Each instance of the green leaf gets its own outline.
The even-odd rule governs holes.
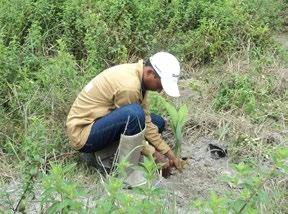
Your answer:
[[[187,120],[188,114],[188,109],[186,105],[187,104],[185,104],[181,106],[178,112],[178,127],[179,125],[181,129],[182,128],[184,124]]]
[[[173,130],[175,130],[177,126],[178,120],[178,114],[176,108],[174,106],[167,102],[164,103],[165,107],[165,108],[168,113],[170,120],[170,122],[172,126]]]

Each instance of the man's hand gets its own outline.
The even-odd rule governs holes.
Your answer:
[[[160,164],[162,168],[166,168],[170,167],[169,160],[170,159],[168,159],[163,155],[157,151],[155,151],[153,155],[154,159],[157,164]]]
[[[178,169],[181,173],[184,168],[184,166],[186,163],[186,161],[185,161],[180,158],[176,157],[172,150],[170,149],[165,155],[168,157],[169,161],[169,162],[170,167],[176,167],[174,168]]]
[[[155,151],[153,155],[155,162],[161,166],[162,171],[162,175],[164,178],[168,178],[171,174],[171,170],[169,162],[169,159],[168,159],[163,155],[157,151]]]

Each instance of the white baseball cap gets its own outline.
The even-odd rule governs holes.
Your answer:
[[[169,96],[175,97],[179,97],[180,95],[178,85],[178,81],[180,74],[180,64],[179,62],[174,55],[171,54],[166,52],[159,52],[151,56],[149,60],[152,66],[157,73],[160,77],[161,79],[161,83],[164,90]]]

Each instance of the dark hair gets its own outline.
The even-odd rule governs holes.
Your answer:
[[[151,65],[150,59],[148,59],[144,62],[144,66],[151,66],[153,69],[152,63]]]
[[[144,66],[153,68],[154,74],[155,77],[160,79],[160,76],[159,75],[154,68],[151,63],[149,59],[148,59],[144,62]]]

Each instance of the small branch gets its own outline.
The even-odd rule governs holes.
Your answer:
[[[71,156],[77,154],[75,153],[79,153],[77,151],[73,151],[73,152],[64,153],[56,156],[51,156],[46,159],[45,164],[47,164],[49,160],[53,159],[53,158],[57,160],[61,158],[63,158],[63,159]]]
[[[15,214],[18,210],[21,203],[26,196],[27,193],[32,183],[32,180],[38,175],[40,167],[41,167],[41,165],[40,163],[37,167],[37,173],[30,176],[30,177],[23,193],[22,193],[21,197],[16,206],[14,210],[13,208],[13,210]],[[47,165],[48,161],[52,159],[53,157],[56,159],[64,157],[65,158],[69,157],[77,153],[75,150],[74,152],[64,153],[54,157],[54,156],[51,156],[47,158],[45,162],[45,166]]]
[[[16,206],[14,210],[13,209],[14,213],[15,214],[17,212],[21,203],[25,197],[27,192],[28,192],[29,189],[33,179],[38,175],[39,165],[37,171],[36,175],[31,175],[29,179],[25,189],[21,196],[21,197]]]
[[[245,208],[247,205],[251,200],[258,192],[271,177],[275,171],[276,169],[275,167],[269,174],[259,185],[253,192],[247,200],[246,202],[237,213],[238,214],[242,213]]]

